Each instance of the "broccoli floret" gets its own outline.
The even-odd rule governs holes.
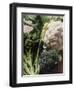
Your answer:
[[[46,73],[50,73],[50,71],[59,61],[59,54],[57,50],[56,49],[52,49],[47,51],[45,50],[43,51],[40,56],[40,73],[45,74]]]

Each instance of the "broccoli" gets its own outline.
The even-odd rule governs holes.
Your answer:
[[[43,51],[40,56],[40,74],[50,73],[50,71],[54,66],[55,68],[55,66],[59,61],[59,52],[55,49],[49,49],[51,50],[46,51],[48,50],[43,50]]]

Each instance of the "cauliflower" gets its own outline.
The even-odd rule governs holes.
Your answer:
[[[43,28],[42,36],[42,40],[43,40],[46,46],[46,47],[51,48],[58,49],[59,50],[63,50],[63,22],[59,21],[51,21],[50,23],[46,23]]]

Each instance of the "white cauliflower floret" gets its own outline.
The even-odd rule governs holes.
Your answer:
[[[23,31],[24,33],[28,33],[32,31],[33,29],[33,27],[25,24],[23,24]],[[32,24],[32,21],[26,21],[25,19],[22,21],[28,24]]]
[[[24,33],[28,33],[32,31],[33,29],[33,27],[27,25],[23,25],[23,31]]]
[[[43,32],[41,32],[45,34],[44,35],[42,34],[42,39],[46,45],[47,47],[51,48],[55,48],[59,50],[63,50],[63,23],[60,21],[52,21],[48,24],[45,24],[43,30]]]

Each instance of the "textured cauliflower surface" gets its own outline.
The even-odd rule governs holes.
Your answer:
[[[44,36],[43,40],[47,47],[59,49],[57,50],[63,50],[63,23],[60,21],[54,21],[56,22],[52,21],[50,21],[52,22],[47,25],[45,23],[43,31],[44,32]]]

